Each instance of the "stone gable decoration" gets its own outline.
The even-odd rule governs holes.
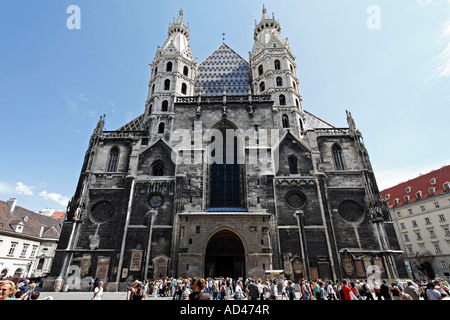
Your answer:
[[[378,204],[379,193],[374,173],[359,130],[352,116],[347,112],[349,128],[338,128],[304,109],[301,91],[301,73],[290,43],[281,33],[281,22],[263,8],[262,16],[248,36],[250,52],[245,59],[224,42],[202,62],[197,61],[190,43],[190,32],[182,10],[169,26],[166,41],[158,47],[152,61],[147,95],[142,114],[114,131],[104,131],[105,117],[101,117],[90,138],[78,184],[70,203],[52,268],[46,283],[60,286],[73,261],[82,261],[83,274],[104,279],[111,291],[124,288],[129,277],[154,280],[166,277],[199,277],[264,278],[268,270],[284,270],[285,277],[297,283],[300,278],[334,280],[363,275],[373,265],[383,265],[381,277],[398,278],[405,272],[397,239],[393,238],[387,212],[374,213],[385,209]]]

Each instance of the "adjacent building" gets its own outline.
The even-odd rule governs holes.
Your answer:
[[[182,11],[169,27],[167,41],[155,51],[144,114],[115,131],[103,131],[105,118],[101,117],[90,139],[75,193],[69,204],[51,273],[46,282],[49,290],[61,290],[76,269],[82,290],[92,276],[102,279],[107,290],[121,290],[130,279],[173,277],[213,276],[265,278],[265,270],[282,269],[288,279],[324,279],[361,278],[377,274],[382,278],[397,279],[406,274],[399,245],[387,208],[382,201],[361,132],[356,127],[351,114],[347,112],[347,128],[337,128],[303,108],[296,58],[287,39],[282,37],[280,22],[263,10],[262,17],[249,38],[252,48],[247,61],[224,42],[200,64],[190,46],[190,33]]]
[[[62,220],[42,215],[18,206],[16,198],[11,198],[7,201],[0,201],[0,276],[4,278],[7,277],[41,277],[49,274],[55,252],[60,235]]]
[[[410,278],[419,280],[423,278],[432,279],[436,277],[450,279],[450,229],[449,225],[450,219],[450,165],[449,165],[417,177],[382,191],[381,195],[389,205],[390,212],[402,249]]]

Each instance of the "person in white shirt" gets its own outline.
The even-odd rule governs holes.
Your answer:
[[[101,280],[98,285],[98,287],[96,287],[94,291],[94,295],[92,299],[93,300],[102,300],[103,288],[103,283]]]

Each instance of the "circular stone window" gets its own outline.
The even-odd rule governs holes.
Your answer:
[[[291,192],[287,194],[286,199],[287,204],[291,207],[297,209],[301,208],[304,204],[305,204],[306,200],[305,196],[298,192]]]
[[[106,201],[101,201],[94,204],[91,209],[91,215],[94,222],[99,223],[103,223],[107,221],[113,216],[114,212],[114,208],[112,204],[110,202]]]
[[[163,202],[163,197],[161,195],[157,194],[154,194],[150,195],[148,203],[149,203],[150,207],[155,208],[160,208],[162,206]]]
[[[342,202],[341,202],[338,207],[338,212],[342,219],[346,220],[345,221],[353,223],[362,220],[364,216],[364,210],[362,206],[358,203],[356,201],[350,200],[346,200]]]

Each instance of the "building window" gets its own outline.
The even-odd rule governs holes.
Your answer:
[[[411,188],[409,187],[406,188],[406,193],[410,193],[411,192]]]
[[[435,244],[434,246],[435,250],[436,253],[440,253],[441,251],[439,244]]]
[[[411,216],[413,213],[412,209],[408,209],[408,212]]]
[[[433,230],[431,230],[429,231],[430,235],[430,238],[435,238],[436,236]]]
[[[281,77],[277,77],[276,80],[276,85],[280,87],[281,86],[283,85],[283,82]]]
[[[33,246],[32,249],[30,256],[30,258],[33,257],[35,257],[38,247],[37,246]]]
[[[425,218],[425,222],[427,225],[431,224],[431,222],[429,218]]]
[[[442,222],[446,221],[446,220],[443,214],[442,214],[437,217],[439,217],[439,221]]]
[[[183,70],[183,74],[184,76],[188,76],[189,70],[190,69],[186,66],[184,66]]]
[[[422,192],[420,191],[419,190],[416,194],[416,198],[419,199],[422,197]]]
[[[41,259],[40,258],[37,266],[36,269],[38,270],[42,270],[44,265],[45,260],[46,259],[42,258]]]
[[[334,144],[332,148],[333,159],[334,161],[336,170],[341,171],[345,170],[344,167],[342,156],[342,149],[338,144]]]
[[[415,227],[417,227],[418,226],[416,221],[414,219],[412,222],[412,226]]]
[[[430,184],[432,185],[436,184],[436,180],[437,179],[433,178],[430,180]]]
[[[449,190],[450,188],[450,183],[448,182],[446,182],[443,186],[444,190]]]
[[[165,129],[165,125],[163,122],[159,124],[158,129],[158,134],[163,134]]]
[[[155,67],[154,74],[156,76],[158,72],[158,67]]]
[[[404,223],[400,223],[401,229],[406,229],[406,228]]]
[[[152,166],[152,176],[163,176],[164,174],[164,164],[160,161],[156,161]]]
[[[262,82],[260,84],[260,92],[263,93],[261,92],[265,91],[265,84],[266,83]]]
[[[170,80],[168,79],[166,79],[164,83],[164,90],[170,90]]]
[[[12,241],[11,246],[9,250],[8,255],[14,255],[15,250],[18,243],[14,242],[13,243]]]
[[[445,236],[450,236],[450,229],[449,228],[445,228],[444,231]]]
[[[286,105],[286,99],[284,95],[280,95],[279,98],[279,104],[282,105]]]
[[[398,205],[399,201],[398,197],[397,199],[396,197],[393,202],[394,205]]]
[[[408,251],[410,255],[414,254],[413,249],[412,251],[412,247],[408,247]]]
[[[418,240],[422,240],[421,234],[420,233],[416,233],[417,239]]]
[[[281,65],[279,60],[275,60],[274,64],[275,70],[279,70],[281,69]]]
[[[424,212],[426,210],[424,205],[421,205],[420,207],[422,212]]]
[[[385,199],[386,201],[390,199],[390,194],[387,194],[385,197]]]
[[[152,95],[154,93],[155,89],[155,84],[152,85],[152,91],[151,89]]]
[[[107,172],[117,172],[118,162],[119,154],[119,150],[117,147],[113,147],[110,152],[109,155],[107,168]]]
[[[404,236],[405,241],[410,241],[408,236],[406,233]]]
[[[264,70],[262,65],[261,64],[258,68],[258,73],[260,77],[263,73],[264,71]]]
[[[407,195],[404,197],[404,201],[406,202],[409,202],[410,198],[409,195]]]
[[[298,174],[298,164],[297,157],[293,156],[289,156],[288,160],[289,166],[290,174]]]
[[[446,262],[444,261],[440,261],[441,270],[442,269],[447,269],[448,268]]]
[[[173,65],[172,62],[168,62],[166,66],[166,70],[167,72],[171,72],[172,70]]]
[[[184,82],[182,85],[181,92],[182,94],[186,95],[187,93],[187,86]]]
[[[289,119],[287,115],[283,115],[282,118],[282,122],[283,128],[288,128],[290,127],[289,123]]]
[[[436,202],[434,203],[435,207],[435,208],[439,208],[440,206],[438,202]]]
[[[28,244],[24,244],[22,250],[21,255],[22,257],[26,256],[27,251],[29,246]]]
[[[161,109],[163,112],[167,112],[168,110],[168,101],[166,100],[165,99],[162,103],[162,107]]]

